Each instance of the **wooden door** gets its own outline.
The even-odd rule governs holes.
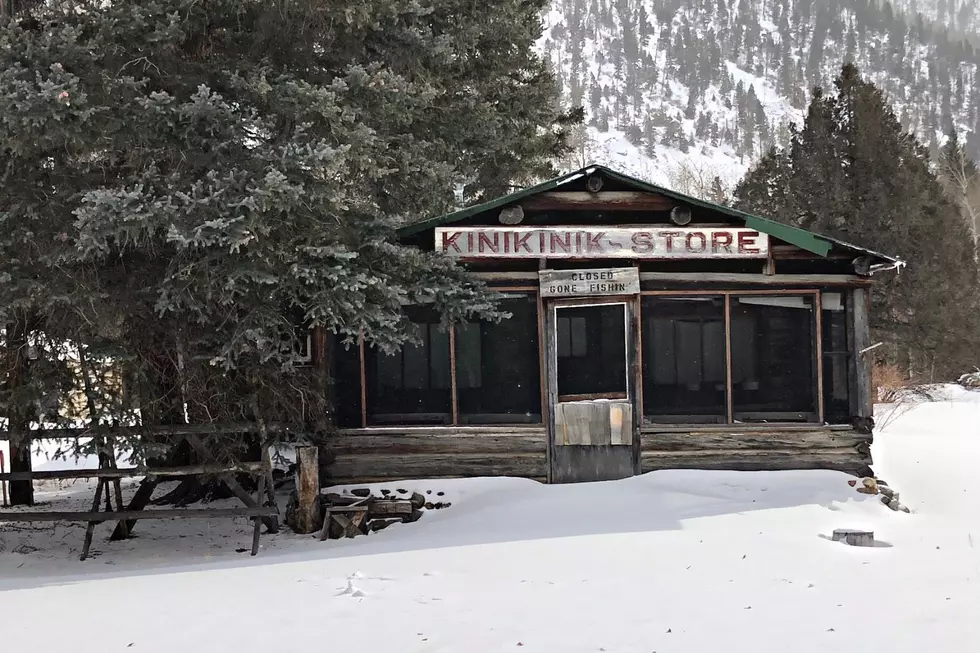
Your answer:
[[[550,480],[554,483],[609,480],[632,476],[638,467],[636,386],[635,297],[586,300],[554,300],[547,309],[546,339],[550,448]]]

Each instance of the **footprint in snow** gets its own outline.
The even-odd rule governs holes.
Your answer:
[[[364,591],[357,587],[354,582],[354,577],[348,578],[347,587],[336,596],[341,596],[348,595],[352,597],[359,598],[366,597],[367,595]]]

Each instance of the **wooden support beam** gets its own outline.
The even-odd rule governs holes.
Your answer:
[[[262,462],[245,462],[247,463],[198,465],[168,468],[111,468],[50,471],[16,472],[0,474],[0,480],[18,481],[33,480],[62,480],[87,478],[116,479],[144,476],[153,479],[171,477],[209,475],[218,475],[226,473],[253,473],[265,470]]]
[[[724,298],[725,343],[726,349],[725,353],[726,359],[726,421],[730,423],[734,421],[733,396],[733,383],[731,337],[731,296],[726,294]]]
[[[171,509],[104,512],[94,510],[90,512],[49,512],[27,511],[5,512],[0,513],[0,522],[34,522],[57,521],[85,521],[95,524],[109,521],[128,520],[197,518],[210,518],[256,517],[267,517],[279,514],[274,507],[263,507],[259,506],[224,509]]]
[[[869,351],[863,354],[858,353],[871,346],[870,323],[870,300],[869,293],[862,288],[857,288],[850,294],[851,324],[854,336],[853,342],[854,352],[853,358],[855,381],[854,397],[856,416],[861,417],[867,417],[873,415],[873,390],[871,380],[871,371],[875,355]]]
[[[258,431],[258,424],[252,423],[231,423],[227,424],[165,425],[137,426],[122,426],[114,427],[108,431],[115,436],[123,436],[136,437],[143,435],[174,436],[224,434],[242,434]],[[104,432],[89,428],[66,428],[56,429],[31,430],[30,434],[31,440],[48,439],[64,439],[93,438],[101,436]],[[285,432],[289,430],[287,426],[276,424],[266,424],[268,432]],[[7,440],[10,434],[5,430],[0,430],[0,440]]]
[[[318,448],[314,446],[296,447],[296,458],[297,464],[296,479],[297,497],[298,503],[294,528],[296,533],[305,534],[314,532],[321,516],[319,496],[320,492],[319,478],[320,474]]]
[[[874,284],[872,279],[855,275],[813,274],[778,274],[718,273],[646,272],[640,271],[640,282],[685,283],[695,284],[706,283],[760,285],[769,286],[827,286],[868,287]],[[471,271],[471,275],[483,281],[523,281],[537,283],[540,275],[535,271]]]
[[[255,500],[241,485],[235,477],[233,473],[225,473],[220,475],[221,479],[233,494],[235,494],[248,508],[256,508],[260,507],[260,503]],[[190,446],[203,457],[207,457],[209,453],[202,440],[197,435],[187,435],[186,439]],[[275,533],[279,532],[278,511],[275,516],[269,516],[262,518],[269,533]]]
[[[869,286],[873,283],[871,279],[854,275],[806,274],[772,274],[703,273],[641,272],[640,277],[641,282],[685,283],[697,284],[706,283],[780,286]]]
[[[596,193],[568,191],[554,191],[537,194],[522,201],[521,205],[525,211],[578,210],[617,211],[670,211],[678,202],[661,195],[635,191],[604,191]]]

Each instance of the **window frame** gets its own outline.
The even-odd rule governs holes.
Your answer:
[[[742,422],[736,422],[733,401],[732,356],[732,298],[742,296],[793,296],[810,298],[813,308],[813,377],[811,384],[816,410],[815,414],[806,413],[809,418],[805,421],[785,419],[781,413],[768,413],[774,417],[766,424],[825,424],[825,416],[823,387],[824,383],[823,365],[824,355],[822,344],[822,293],[827,292],[840,293],[845,304],[850,292],[849,287],[826,291],[822,289],[804,288],[775,287],[762,289],[648,290],[641,290],[640,299],[647,296],[662,297],[696,297],[705,296],[724,297],[724,308],[726,372],[726,414],[724,423],[712,422],[719,426],[734,426]],[[676,425],[704,426],[705,422],[682,423],[665,421],[664,416],[654,416],[643,413],[641,421],[644,427]],[[642,351],[642,328],[637,336]],[[643,379],[642,361],[638,381]]]
[[[449,421],[443,424],[432,424],[432,426],[461,427],[493,427],[504,426],[516,428],[527,427],[539,428],[545,426],[547,415],[544,370],[543,327],[543,305],[539,285],[533,286],[490,286],[490,290],[501,293],[518,293],[526,295],[535,303],[537,348],[537,362],[540,402],[540,410],[537,421],[505,421],[473,424],[460,419],[456,356],[456,341],[457,325],[452,325],[448,328],[449,350],[449,381],[451,414]],[[362,331],[358,339],[360,399],[360,428],[373,428],[378,425],[371,425],[368,410],[366,350],[367,345]],[[383,426],[388,427],[415,428],[426,425],[417,423],[391,423]]]

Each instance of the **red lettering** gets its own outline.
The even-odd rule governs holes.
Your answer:
[[[576,232],[575,247],[575,253],[582,253],[582,247],[581,236],[582,236],[581,232]]]
[[[640,254],[652,252],[654,249],[654,245],[652,241],[652,234],[649,232],[635,232],[631,238],[632,244],[632,251]]]
[[[712,235],[712,252],[717,253],[722,250],[730,254],[732,253],[731,247],[733,243],[733,238],[731,233],[725,232],[714,232]]]
[[[567,232],[564,235],[564,242],[562,239],[562,235],[557,233],[550,233],[550,251],[555,254],[560,247],[564,253],[571,253],[571,234]]]
[[[545,232],[541,231],[542,232],[538,232],[539,238],[539,253],[543,255],[546,251],[545,243],[546,245],[545,236]]]
[[[699,253],[704,252],[707,248],[707,239],[704,233],[700,232],[689,232],[686,237],[686,249],[692,253]],[[699,239],[699,244],[695,248],[694,241]]]
[[[522,247],[526,252],[531,253],[532,249],[527,243],[533,233],[529,232],[522,235],[515,233],[514,236],[514,246],[513,248],[515,255]]]
[[[756,232],[740,232],[738,235],[738,252],[741,254],[756,254],[761,253],[761,251],[755,242],[758,235]]]
[[[512,235],[516,238],[516,233],[510,234],[512,233],[504,233],[503,246],[503,251],[505,254],[510,252],[510,241],[508,236]]]
[[[660,233],[666,240],[666,251],[669,253],[673,251],[673,239],[682,237],[684,233],[677,231],[665,231]]]
[[[473,232],[467,232],[467,252],[471,254],[474,250],[474,236]]]
[[[456,241],[460,237],[461,233],[455,232],[451,236],[449,232],[442,232],[442,251],[447,252],[451,246],[456,252],[463,253]]]
[[[605,235],[605,231],[594,234],[586,234],[587,242],[587,252],[604,252],[604,247],[602,241]]]
[[[499,234],[496,232],[491,233],[493,237],[491,242],[490,235],[483,232],[478,234],[478,249],[479,253],[483,253],[485,251],[484,246],[485,244],[488,250],[495,253],[499,252]]]

